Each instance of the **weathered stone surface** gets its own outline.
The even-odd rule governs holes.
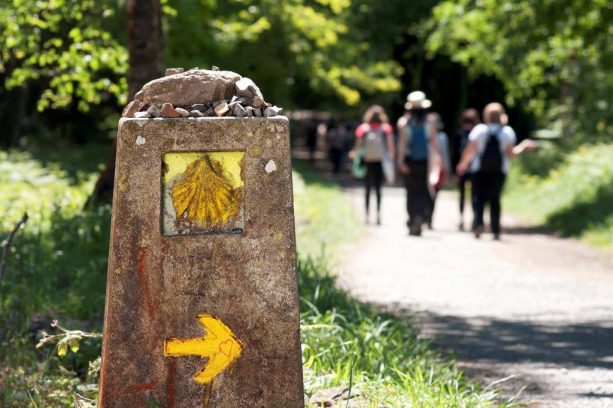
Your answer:
[[[226,99],[220,99],[212,102],[212,107],[214,108],[223,103],[228,103],[228,100]]]
[[[195,69],[184,72],[163,77],[152,81],[144,85],[142,89],[135,95],[135,101],[142,102],[147,105],[155,104],[160,105],[164,103],[170,103],[174,106],[181,107],[190,107],[196,103],[208,104],[216,100],[231,98],[234,93],[234,84],[242,77],[234,72],[225,71],[199,70]]]
[[[265,100],[259,88],[254,81],[246,77],[244,77],[235,83],[236,95],[240,97],[247,98],[247,100],[257,97],[261,100]]]
[[[229,112],[231,110],[230,109],[227,102],[222,102],[221,103],[216,106],[215,106],[214,110],[216,115],[219,117],[223,116]]]
[[[272,119],[198,118],[190,120],[163,119],[146,121],[133,119],[121,119],[117,141],[117,167],[108,273],[99,408],[145,407],[149,401],[167,408],[202,407],[207,400],[209,407],[303,407],[302,370],[299,337],[299,318],[295,268],[295,250],[288,119],[280,117]],[[244,229],[234,234],[191,234],[175,236],[163,235],[161,219],[165,168],[162,159],[168,152],[245,152],[240,173],[244,186]],[[207,334],[195,319],[204,312],[224,322],[244,346],[238,358],[207,385],[196,382],[192,377],[211,362],[199,357],[165,357],[163,343],[169,339],[201,338]]]
[[[175,118],[180,116],[180,115],[175,109],[171,103],[164,103],[162,106],[161,111],[162,117],[169,118]]]
[[[183,73],[185,69],[181,68],[167,68],[165,71],[165,76],[173,75]]]
[[[252,106],[248,106],[245,108],[247,112],[247,116],[250,117],[256,116],[255,115],[255,108],[251,107]]]
[[[151,118],[151,116],[148,112],[144,111],[145,112],[136,112],[134,115],[135,118]]]
[[[193,104],[191,107],[192,110],[197,110],[202,112],[206,111],[207,107],[205,104]]]
[[[182,117],[188,117],[190,113],[188,110],[181,108],[175,108],[175,111]]]
[[[204,115],[208,117],[213,117],[217,116],[213,107],[211,105],[204,113]]]
[[[128,105],[127,104],[122,113],[123,118],[124,117],[135,117],[135,113],[140,111],[143,108],[144,104],[140,102],[135,101],[131,101]]]
[[[264,116],[269,117],[277,116],[278,114],[279,116],[283,109],[276,106],[271,106],[273,107],[269,107],[264,110]]]
[[[152,117],[161,117],[162,115],[161,110],[155,105],[151,105],[147,110],[147,114],[148,112],[151,116]]]
[[[251,106],[252,106],[255,108],[262,108],[264,109],[271,106],[271,104],[266,102],[261,98],[258,96],[254,96],[251,102]]]
[[[234,107],[233,112],[234,116],[236,116],[242,118],[247,116],[247,112],[245,108],[241,105],[237,103]]]
[[[263,114],[262,109],[256,108],[254,108],[254,112],[255,116],[259,117],[263,116]]]
[[[205,115],[199,110],[195,109],[191,111],[190,112],[190,117],[202,117]]]

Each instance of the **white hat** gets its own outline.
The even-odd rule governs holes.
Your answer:
[[[407,101],[405,104],[405,110],[420,109],[427,109],[432,106],[432,102],[428,99],[426,99],[425,93],[421,91],[414,91],[409,93],[407,97]]]

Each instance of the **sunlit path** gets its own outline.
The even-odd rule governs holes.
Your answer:
[[[409,237],[405,226],[404,191],[398,188],[387,188],[383,200],[383,226],[369,226],[367,237],[348,253],[341,280],[357,298],[400,312],[417,313],[422,335],[431,337],[438,346],[455,352],[461,365],[469,372],[486,383],[511,375],[518,376],[504,385],[510,397],[526,385],[522,397],[533,402],[531,406],[580,407],[613,407],[613,261],[602,252],[573,241],[555,238],[529,228],[522,228],[510,219],[502,220],[507,229],[500,242],[494,242],[488,234],[476,241],[470,234],[458,232],[455,195],[445,192],[439,198],[433,231],[425,231],[421,238]],[[363,189],[346,189],[362,213]]]

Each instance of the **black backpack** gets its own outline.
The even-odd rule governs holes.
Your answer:
[[[502,172],[502,163],[503,159],[498,136],[496,132],[489,131],[488,136],[484,150],[481,156],[481,165],[480,170],[484,172]]]

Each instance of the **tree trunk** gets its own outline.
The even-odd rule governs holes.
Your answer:
[[[163,59],[163,36],[161,22],[161,11],[160,0],[127,0],[128,49],[129,55],[128,88],[129,95],[128,101],[133,100],[135,94],[148,82],[161,76],[164,68]],[[116,145],[116,139],[114,139],[111,155],[108,160],[105,168],[97,181],[93,192],[86,206],[94,202],[110,202],[113,190],[115,167]]]
[[[1,136],[0,145],[5,148],[18,147],[23,121],[26,113],[28,90],[26,84],[6,92],[3,96],[6,98],[4,104],[0,105],[0,123],[4,123],[4,128]]]

